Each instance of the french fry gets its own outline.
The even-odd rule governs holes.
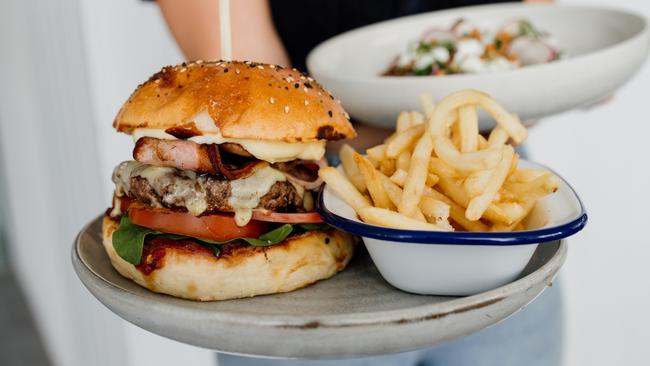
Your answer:
[[[480,170],[470,174],[463,182],[463,186],[467,192],[470,197],[474,197],[479,195],[483,193],[489,181],[493,171],[491,170]]]
[[[428,171],[429,162],[433,148],[433,143],[429,135],[426,130],[416,145],[412,155],[407,178],[404,188],[402,198],[398,207],[398,212],[410,217],[414,215],[423,192]]]
[[[341,148],[339,152],[339,157],[341,161],[344,171],[346,175],[358,191],[362,193],[366,191],[365,182],[362,177],[354,159],[356,152],[350,145],[344,144]]]
[[[423,196],[419,204],[419,207],[424,215],[428,217],[432,217],[438,220],[447,220],[449,216],[450,212],[450,206],[446,203],[440,200],[435,199],[427,196]]]
[[[506,202],[504,203],[496,203],[495,205],[504,212],[507,216],[511,218],[513,222],[518,222],[523,219],[526,212],[522,205],[518,203],[514,202]]]
[[[354,158],[364,179],[367,189],[376,207],[391,209],[395,207],[390,200],[386,192],[380,179],[379,174],[375,169],[370,161],[361,155],[356,154]]]
[[[432,157],[429,162],[429,171],[439,176],[443,176],[451,178],[456,178],[460,176],[459,172],[454,168],[449,165],[439,158],[435,157]]]
[[[373,165],[375,167],[379,167],[381,163],[381,162],[385,160],[386,146],[386,144],[382,144],[375,146],[366,150],[366,153],[367,157]]]
[[[448,231],[437,225],[421,221],[401,214],[396,212],[381,208],[375,207],[367,207],[360,210],[358,213],[361,218],[364,222],[381,226],[401,229],[412,230],[439,231]]]
[[[440,178],[437,187],[443,193],[464,208],[468,206],[471,199],[467,193],[461,185],[454,181],[454,179],[443,176],[439,176]],[[485,212],[484,218],[492,222],[497,223],[512,224],[512,218],[508,217],[503,211],[494,205],[492,203]],[[466,213],[464,209],[463,214]],[[470,221],[476,221],[475,219]],[[455,221],[459,221],[455,219]]]
[[[442,99],[435,108],[430,120],[429,127],[432,136],[444,136],[446,130],[453,121],[449,122],[448,116],[460,107],[467,105],[479,105],[495,119],[498,125],[502,127],[516,143],[521,143],[527,136],[527,129],[522,125],[517,116],[508,113],[505,109],[486,94],[475,90],[464,90],[453,93]]]
[[[412,126],[411,116],[409,112],[403,111],[398,116],[396,124],[396,131],[394,131],[398,134],[407,130]]]
[[[502,154],[500,149],[489,149],[466,153],[461,154],[447,137],[437,137],[434,142],[435,153],[444,161],[456,169],[471,172],[479,170],[491,169],[496,166],[501,159]]]
[[[507,191],[519,196],[531,196],[539,198],[556,191],[560,185],[560,180],[554,175],[545,171],[542,175],[530,181],[522,183],[505,182],[503,186]]]
[[[486,139],[482,135],[478,134],[480,135],[477,135],[477,143],[478,149],[484,149],[486,148],[488,144]]]
[[[488,148],[497,147],[506,144],[507,141],[509,137],[505,130],[497,125],[491,132],[488,138],[487,144]]]
[[[409,128],[406,130],[398,133],[390,142],[386,144],[386,148],[385,153],[387,158],[396,158],[401,152],[405,151],[415,143],[422,135],[426,127],[423,123]]]
[[[388,177],[380,173],[380,178],[389,197],[389,198],[394,205],[397,206],[401,200],[402,193],[402,189],[388,178]],[[421,211],[417,209],[412,217],[419,221],[426,222],[425,218]]]
[[[380,163],[379,170],[384,174],[388,176],[392,175],[396,169],[396,164],[395,160],[391,159],[385,159]]]
[[[410,116],[411,126],[419,125],[424,123],[425,121],[425,116],[421,113],[417,111],[412,111],[411,113],[410,111]]]
[[[371,203],[356,189],[352,183],[335,168],[331,167],[324,167],[319,169],[319,176],[337,195],[357,212],[366,207],[371,206]]]
[[[438,182],[439,181],[439,177],[436,175],[432,173],[428,173],[425,184],[427,185],[425,186],[431,187],[435,186]]]
[[[543,175],[548,174],[548,172],[544,170],[538,169],[518,169],[511,174],[508,180],[510,181],[523,183],[531,181]]]
[[[431,118],[432,115],[435,108],[431,95],[427,93],[424,93],[420,95],[420,102],[423,112],[427,119]]]
[[[509,232],[515,230],[520,230],[524,228],[521,224],[521,221],[528,216],[535,206],[536,204],[536,199],[529,199],[519,204],[522,208],[523,212],[520,216],[520,219],[514,221],[509,224],[498,223],[493,226],[490,231],[497,232]]]
[[[402,169],[400,170],[408,171],[410,163],[411,156],[411,152],[409,151],[404,151],[397,156],[396,163],[396,168],[397,170]]]
[[[464,153],[476,151],[478,148],[478,139],[475,137],[479,135],[478,130],[478,115],[475,107],[470,105],[466,105],[459,108],[459,123],[458,121],[460,144],[460,151]]]
[[[512,160],[514,157],[514,149],[508,145],[503,146],[503,157],[492,173],[489,181],[483,193],[482,194],[471,199],[465,213],[466,217],[470,220],[476,220],[480,219],[491,204],[495,196],[504,182],[511,165]]]
[[[402,189],[388,177],[380,173],[380,178],[387,194],[392,203],[396,206],[398,206],[401,199],[402,193]]]
[[[403,187],[407,178],[408,173],[407,172],[407,171],[400,169],[398,169],[389,177],[391,181],[401,187]]]
[[[480,221],[472,221],[468,220],[465,216],[465,209],[449,198],[435,189],[431,189],[427,194],[431,197],[437,200],[444,202],[449,205],[450,209],[449,213],[451,218],[459,225],[466,230],[476,232],[480,232],[489,231],[489,227]]]

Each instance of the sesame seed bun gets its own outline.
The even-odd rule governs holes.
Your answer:
[[[204,301],[221,300],[250,297],[258,295],[286,292],[301,288],[320,280],[328,278],[345,268],[353,253],[354,246],[352,236],[336,230],[321,231],[315,230],[286,240],[279,244],[264,248],[247,246],[234,249],[217,257],[208,249],[197,244],[191,245],[166,246],[158,249],[157,256],[159,263],[148,273],[127,262],[117,255],[112,243],[112,234],[118,227],[118,223],[106,215],[103,221],[103,244],[113,266],[119,273],[140,285],[152,291],[192,300]],[[143,263],[149,260],[145,257]]]
[[[197,62],[165,67],[136,89],[118,113],[113,125],[120,132],[130,133],[137,128],[145,128],[165,130],[176,129],[206,133],[219,133],[226,138],[231,138],[295,142],[311,141],[320,139],[333,140],[356,137],[348,115],[334,97],[311,78],[294,70],[273,65],[245,62]],[[207,113],[210,118],[196,118]]]

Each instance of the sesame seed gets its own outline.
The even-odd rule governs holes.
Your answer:
[[[196,64],[201,64],[205,61],[201,60],[198,60],[197,59]]]
[[[180,71],[180,73],[182,73],[188,70],[186,69],[188,68],[183,67]]]
[[[307,77],[308,81],[313,82],[314,82],[314,79],[311,77]]]
[[[238,74],[240,74],[240,70],[239,69],[235,69],[235,73]]]
[[[289,113],[289,106],[285,105],[284,109],[285,113]]]
[[[306,106],[310,105],[309,104],[308,100],[304,100],[304,105]]]
[[[349,120],[350,118],[349,114],[346,112],[344,112],[344,114],[345,118]]]
[[[275,103],[275,101],[273,97],[270,97],[269,100],[270,103],[273,104]]]
[[[341,104],[341,100],[337,99],[336,98],[336,102],[339,104]]]
[[[275,69],[277,67],[274,65],[270,65],[268,66],[272,69]]]
[[[306,87],[303,88],[304,92],[308,92],[308,88]]]
[[[302,80],[306,80],[305,76],[303,76],[301,75],[300,79]]]
[[[256,66],[259,68],[257,69],[262,69],[263,71],[264,67],[261,65]]]
[[[161,82],[161,79],[156,79],[154,82],[157,84]]]
[[[316,94],[318,94],[318,96],[322,96],[322,93],[320,91]]]

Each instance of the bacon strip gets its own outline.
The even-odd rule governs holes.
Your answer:
[[[142,137],[136,143],[133,153],[133,158],[140,162],[158,166],[171,167],[203,173],[221,175],[230,180],[240,179],[250,175],[267,164],[265,162],[255,159],[237,157],[228,162],[224,161],[218,145],[202,145],[191,141],[181,140],[167,140],[148,137]]]

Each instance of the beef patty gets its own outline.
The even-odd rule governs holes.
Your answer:
[[[216,176],[179,170],[174,168],[154,167],[132,161],[119,164],[113,174],[113,180],[116,185],[116,192],[118,196],[123,194],[154,207],[179,208],[184,208],[194,215],[222,212],[231,212],[235,211],[228,201],[231,196],[231,181]],[[283,180],[273,183],[267,193],[260,197],[257,208],[262,208],[277,212],[304,212],[302,195],[292,183]]]

